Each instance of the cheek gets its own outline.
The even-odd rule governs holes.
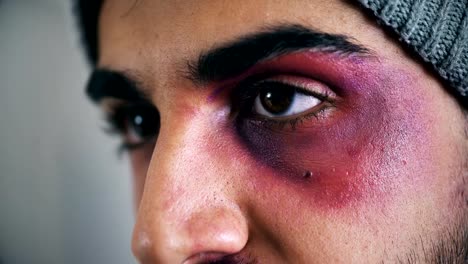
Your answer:
[[[277,131],[260,127],[252,122],[245,122],[240,131],[243,143],[251,154],[260,171],[258,175],[267,175],[264,180],[264,184],[291,185],[315,206],[327,209],[334,209],[353,206],[363,202],[372,203],[378,206],[384,205],[401,190],[410,186],[416,186],[422,182],[421,173],[418,173],[416,166],[411,169],[408,163],[419,165],[421,156],[427,154],[424,148],[424,140],[427,138],[423,115],[418,113],[419,99],[402,99],[408,90],[416,91],[409,78],[394,78],[394,73],[378,79],[361,79],[358,86],[352,82],[344,84],[345,90],[341,101],[325,115],[317,119],[306,120],[293,131]]]

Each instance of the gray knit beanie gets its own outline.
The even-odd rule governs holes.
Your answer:
[[[442,78],[446,80],[451,87],[455,89],[455,94],[461,95],[461,100],[466,102],[468,98],[468,0],[359,0],[365,7],[371,9],[378,18],[384,23],[398,33],[401,39],[415,50],[425,61],[431,64],[435,68]]]

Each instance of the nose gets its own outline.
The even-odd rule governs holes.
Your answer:
[[[212,134],[212,124],[186,125],[182,128],[165,131],[161,130],[149,168],[133,234],[132,249],[136,257],[143,263],[181,263],[185,264],[210,263],[225,256],[238,253],[243,249],[248,239],[247,221],[242,211],[239,203],[235,181],[236,163],[228,147],[229,141],[217,134]]]

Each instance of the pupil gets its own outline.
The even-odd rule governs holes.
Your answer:
[[[295,92],[293,89],[289,89],[282,87],[270,87],[260,92],[260,98],[262,105],[265,109],[267,111],[273,114],[280,114],[286,112],[290,107],[293,101]]]

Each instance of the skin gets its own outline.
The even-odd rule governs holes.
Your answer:
[[[403,262],[430,263],[438,252],[433,248],[450,240],[447,235],[466,228],[468,156],[467,122],[462,109],[430,71],[426,69],[352,3],[336,0],[278,1],[141,1],[107,0],[103,6],[99,26],[99,67],[125,72],[138,78],[161,114],[161,128],[157,142],[131,152],[130,157],[133,169],[137,216],[132,245],[133,252],[141,263],[201,263],[229,255],[241,263],[255,260],[259,263],[387,263]],[[338,88],[329,90],[337,100],[335,105],[315,118],[306,119],[294,129],[259,128],[248,122],[241,131],[233,129],[230,122],[229,91],[217,92],[218,84],[208,84],[203,90],[184,76],[185,61],[195,59],[201,52],[271,24],[281,22],[297,23],[323,32],[353,36],[355,42],[372,49],[371,58],[348,59],[318,52],[306,52],[270,63],[276,68],[299,67],[307,74],[304,80],[287,73],[286,78],[312,83],[318,82],[311,76],[330,80]]]

